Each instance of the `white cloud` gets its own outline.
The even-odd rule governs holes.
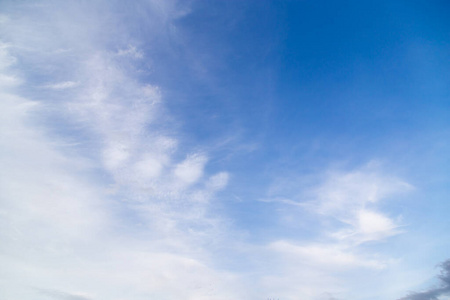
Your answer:
[[[9,53],[8,48],[11,46],[5,43],[0,43],[0,70],[4,71],[3,72],[9,67],[15,63],[17,62],[16,58]]]
[[[13,73],[10,67],[16,63],[16,58],[9,53],[10,45],[0,42],[0,88],[4,88],[3,89],[17,86],[21,84],[22,82],[21,78]]]
[[[134,167],[135,171],[137,177],[141,178],[143,180],[151,180],[156,178],[160,176],[164,167],[167,163],[168,157],[161,157],[155,156],[149,153],[146,154],[144,154],[142,159],[136,163]]]
[[[413,187],[409,184],[395,177],[384,174],[371,164],[358,170],[347,172],[329,172],[326,176],[324,181],[317,187],[310,190],[308,194],[314,200],[304,203],[303,205],[316,213],[328,218],[335,219],[342,223],[342,228],[330,234],[339,239],[355,243],[363,243],[369,241],[373,241],[382,240],[388,237],[401,233],[400,226],[396,220],[390,217],[379,209],[381,202],[392,201],[392,197],[411,190]]]
[[[400,225],[392,219],[381,213],[374,211],[362,209],[349,219],[347,223],[349,226],[333,233],[330,235],[340,240],[352,242],[357,244],[372,241],[379,241],[403,232]]]
[[[55,90],[62,90],[66,89],[73,88],[79,85],[79,83],[74,81],[65,81],[63,82],[55,83],[53,84],[49,84],[42,87]]]
[[[225,188],[228,183],[229,178],[229,174],[225,172],[221,172],[219,173],[214,175],[209,179],[207,184],[209,189],[216,190],[220,190],[224,188]]]
[[[128,47],[124,49],[120,49],[117,53],[118,56],[129,56],[136,59],[142,59],[144,56],[143,52],[137,49],[135,46],[129,45]]]
[[[7,87],[16,86],[22,83],[21,79],[18,78],[18,77],[11,75],[5,75],[1,74],[0,77],[0,87]]]
[[[302,212],[306,210],[324,220],[335,220],[339,222],[339,226],[334,225],[332,229],[326,235],[353,243],[361,243],[380,240],[401,233],[399,220],[401,216],[392,217],[386,214],[381,208],[395,200],[395,196],[411,191],[415,187],[400,179],[382,172],[380,167],[373,163],[350,171],[328,171],[324,173],[316,184],[308,186],[302,186],[302,190],[287,196],[270,196],[259,201],[296,206]],[[284,189],[282,184],[277,189],[272,188],[272,192]]]
[[[312,204],[319,213],[330,215],[345,215],[347,212],[352,213],[356,210],[369,205],[375,204],[382,200],[391,196],[412,189],[411,185],[397,178],[383,174],[374,170],[369,166],[356,171],[346,172],[330,172],[322,185],[312,191],[315,200]]]
[[[290,242],[281,240],[275,242],[270,245],[270,248],[283,255],[283,258],[290,257],[289,262],[301,265],[308,265],[320,270],[330,270],[335,271],[341,268],[346,269],[348,268],[363,267],[379,269],[385,267],[385,263],[371,259],[366,259],[352,253],[352,249],[346,248],[338,244],[322,244],[302,245],[302,246],[293,244]]]
[[[381,232],[387,231],[391,230],[394,226],[393,221],[388,218],[378,213],[371,211],[361,210],[363,211],[358,212],[358,226],[363,233],[371,234]]]
[[[203,170],[207,161],[208,160],[206,156],[199,154],[195,154],[189,156],[175,167],[174,174],[179,180],[188,185],[192,184],[196,182],[203,176],[204,170]]]
[[[1,148],[0,255],[0,298],[11,299],[82,299],[237,299],[242,292],[236,275],[214,267],[208,244],[221,238],[221,220],[208,211],[209,200],[228,183],[228,174],[223,172],[211,175],[205,171],[207,154],[186,154],[191,151],[183,149],[170,127],[164,125],[164,130],[157,130],[167,117],[159,88],[140,81],[128,69],[120,67],[129,59],[139,58],[141,50],[132,47],[117,53],[104,48],[99,37],[113,30],[99,26],[103,21],[96,19],[95,9],[81,9],[75,5],[70,11],[62,4],[51,4],[46,2],[32,10],[45,10],[47,14],[33,14],[33,19],[10,17],[7,37],[27,66],[14,66],[16,60],[8,45],[0,49],[0,73],[6,85],[20,87],[17,73],[43,72],[51,83],[45,87],[51,90],[65,89],[64,97],[50,104],[63,120],[58,123],[59,135],[50,135],[51,129],[41,113],[48,103],[36,94],[38,100],[21,98],[2,85],[2,104]],[[164,4],[164,16],[150,19],[168,23],[177,6]],[[60,67],[66,79],[69,74],[74,81],[64,81],[54,70]],[[23,8],[22,14],[32,14],[25,4]],[[106,7],[102,15],[110,14]],[[65,57],[64,65],[57,63]],[[65,138],[76,142],[67,143]],[[34,82],[25,82],[32,87]],[[176,157],[187,157],[181,161]],[[60,31],[68,34],[54,34]]]
[[[311,185],[311,177],[306,180],[294,180],[288,177],[286,184],[281,180],[277,181],[275,186],[269,187],[269,196],[262,201],[277,207],[280,221],[290,220],[288,225],[300,232],[289,239],[276,239],[269,242],[265,249],[274,255],[265,261],[274,269],[271,275],[266,277],[263,285],[276,293],[277,298],[295,299],[300,294],[307,299],[322,299],[325,292],[338,298],[352,298],[351,294],[361,297],[367,292],[358,288],[361,274],[366,274],[365,282],[380,272],[385,273],[396,264],[397,260],[384,251],[372,246],[374,242],[383,241],[402,232],[398,216],[393,217],[386,213],[386,209],[392,201],[398,201],[393,197],[413,189],[411,185],[382,171],[380,166],[370,164],[366,166],[348,171],[331,171],[323,172],[316,183]],[[292,182],[308,182],[296,190],[292,188]],[[308,235],[313,230],[314,235]],[[353,287],[353,291],[348,287]]]

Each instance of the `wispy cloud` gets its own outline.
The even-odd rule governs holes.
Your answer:
[[[278,258],[277,271],[270,277],[273,282],[279,282],[272,288],[277,289],[288,298],[295,294],[302,294],[314,299],[325,292],[337,296],[346,294],[350,291],[343,289],[347,280],[359,281],[350,275],[355,271],[382,272],[396,262],[394,258],[365,246],[369,243],[381,242],[404,231],[399,216],[390,216],[382,209],[390,202],[395,201],[395,197],[413,189],[411,185],[400,179],[384,172],[379,164],[371,163],[361,167],[348,170],[328,170],[318,175],[316,180],[303,180],[306,184],[299,184],[298,189],[284,189],[283,181],[277,181],[276,185],[269,188],[270,196],[264,201],[279,207],[288,207],[280,211],[280,218],[284,219],[283,214],[289,214],[290,224],[299,230],[314,230],[314,238],[296,238],[275,240],[267,245],[267,250]],[[304,284],[297,284],[297,290],[289,286],[295,284],[288,276],[300,278]],[[319,281],[311,279],[308,274],[323,279]],[[289,184],[297,179],[287,178]],[[301,220],[308,216],[309,223]],[[299,225],[292,224],[298,222]]]
[[[28,299],[44,296],[56,299],[147,298],[170,299],[234,299],[239,291],[237,277],[231,273],[212,268],[207,242],[217,240],[221,233],[220,218],[211,213],[209,203],[216,193],[227,185],[229,175],[225,171],[210,174],[204,171],[209,157],[206,152],[182,148],[177,137],[180,133],[164,125],[169,115],[165,110],[160,88],[140,81],[127,68],[123,68],[124,60],[142,58],[143,52],[133,46],[115,53],[106,48],[93,36],[115,34],[90,19],[93,10],[80,11],[76,8],[70,12],[63,7],[43,3],[41,7],[9,7],[10,14],[30,15],[32,19],[7,18],[9,32],[5,35],[8,43],[1,47],[0,57],[2,81],[2,112],[8,117],[2,118],[1,224],[2,266],[1,282],[2,297]],[[35,98],[20,96],[24,89],[17,74],[40,73],[53,84],[35,84],[52,91],[65,90],[64,98],[51,104],[43,101],[36,90]],[[51,105],[52,111],[65,118],[58,124],[62,133],[53,137],[45,126],[43,111]],[[160,3],[157,10],[149,12],[163,22],[171,22],[167,16],[175,15],[176,5],[167,5]],[[46,8],[52,18],[36,16],[32,11]],[[53,39],[54,31],[69,30],[66,36]],[[17,56],[28,62],[28,67],[16,64]],[[68,75],[73,76],[73,81],[60,80]],[[63,140],[68,137],[77,143],[68,144]],[[47,29],[35,33],[34,26]],[[60,96],[46,92],[51,99]],[[64,65],[57,65],[64,55]],[[34,84],[33,79],[27,79],[26,84]],[[106,8],[102,13],[111,14]]]
[[[55,290],[45,289],[39,289],[37,290],[41,293],[39,294],[52,298],[50,299],[70,300],[90,300],[91,298],[81,295],[76,295],[59,291]]]
[[[333,232],[329,232],[329,235],[339,240],[358,244],[370,241],[382,240],[390,236],[396,235],[402,231],[401,216],[392,217],[383,212],[381,208],[385,202],[390,202],[398,195],[403,194],[414,189],[412,185],[400,179],[385,173],[377,164],[372,162],[362,167],[347,171],[329,170],[320,175],[316,184],[300,185],[298,189],[290,192],[289,196],[277,196],[278,192],[287,195],[283,190],[283,183],[271,188],[271,196],[260,201],[279,203],[296,206],[300,209],[308,211],[318,217],[337,221],[342,229],[336,230],[336,225]],[[289,181],[299,180],[290,178]]]
[[[386,175],[370,165],[359,170],[352,171],[347,173],[330,173],[323,185],[313,191],[317,198],[312,202],[308,203],[312,209],[323,215],[334,218],[344,224],[344,228],[333,233],[333,236],[339,239],[359,243],[381,240],[387,237],[395,235],[401,232],[400,227],[396,220],[381,211],[379,204],[387,199],[392,199],[393,196],[409,191],[413,188],[410,184],[392,176]]]
[[[78,82],[70,81],[63,81],[65,82],[61,82],[52,84],[44,85],[43,88],[46,88],[56,90],[62,90],[71,88],[75,87],[79,84]]]
[[[313,266],[318,269],[326,270],[340,268],[348,268],[363,267],[381,269],[386,265],[379,261],[361,258],[351,252],[356,249],[346,248],[339,244],[311,244],[304,246],[298,245],[285,241],[277,241],[270,245],[271,248],[278,252],[283,254],[283,257],[290,257],[294,261],[302,262],[302,264]]]
[[[143,52],[137,49],[135,46],[129,45],[127,48],[121,49],[117,51],[117,55],[120,56],[129,56],[136,59],[142,59],[144,56]]]

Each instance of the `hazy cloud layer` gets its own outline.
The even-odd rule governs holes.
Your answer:
[[[233,274],[213,268],[207,246],[222,237],[221,219],[210,212],[209,203],[216,193],[227,185],[228,175],[225,171],[209,174],[204,171],[208,159],[206,153],[180,148],[176,133],[166,126],[166,130],[151,129],[164,125],[162,96],[158,87],[140,82],[128,67],[143,56],[143,52],[133,45],[114,52],[104,47],[100,40],[120,33],[112,30],[121,26],[113,20],[115,12],[96,3],[87,9],[77,5],[44,3],[38,4],[7,5],[8,16],[5,20],[4,42],[0,54],[2,111],[6,117],[2,118],[1,225],[1,299],[101,299],[105,298],[162,299],[235,299],[239,284]],[[155,9],[148,12],[148,18],[155,19],[153,29],[166,27],[177,9],[166,1],[151,4]],[[59,132],[51,132],[47,121],[59,117]],[[32,96],[27,96],[22,81],[37,88]],[[54,83],[39,83],[27,78],[33,76]],[[94,11],[101,8],[104,19]],[[17,65],[18,57],[22,58],[23,66]]]

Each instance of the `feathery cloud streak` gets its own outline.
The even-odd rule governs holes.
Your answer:
[[[235,296],[231,288],[223,288],[234,276],[209,268],[208,255],[200,245],[220,236],[219,220],[208,212],[209,202],[217,191],[225,187],[228,179],[228,173],[204,174],[208,154],[179,150],[178,140],[170,130],[158,130],[164,105],[158,87],[142,83],[125,67],[144,55],[132,45],[113,52],[96,40],[101,34],[111,38],[114,33],[98,24],[114,14],[108,8],[103,12],[107,17],[102,18],[90,9],[100,9],[103,5],[94,4],[87,11],[78,6],[68,15],[69,7],[44,2],[39,5],[25,3],[21,5],[6,5],[11,15],[3,18],[5,29],[1,55],[2,69],[2,110],[7,117],[2,120],[2,166],[2,297],[28,299],[38,298],[65,299],[132,298],[185,299],[227,299]],[[167,16],[175,13],[168,3],[154,2],[149,17],[161,19],[160,27],[168,26]],[[60,132],[47,132],[47,118],[59,115]],[[43,88],[55,91],[45,94],[49,99],[44,101],[39,90]],[[28,94],[24,85],[37,88]],[[53,83],[40,84],[42,78]],[[34,10],[41,12],[43,16],[35,15]],[[82,18],[89,21],[79,23]]]

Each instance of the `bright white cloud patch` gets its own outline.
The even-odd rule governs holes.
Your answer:
[[[207,161],[206,157],[202,155],[192,155],[187,157],[184,161],[178,164],[175,168],[174,173],[176,177],[184,183],[188,184],[192,184],[199,180],[203,175],[203,170],[205,165]]]
[[[151,180],[160,176],[164,166],[167,162],[167,158],[163,157],[154,156],[150,154],[145,154],[143,158],[135,164],[135,171],[137,176],[142,178],[142,180]]]
[[[360,228],[361,232],[367,234],[371,234],[388,231],[392,230],[394,226],[393,221],[388,218],[378,213],[371,211],[363,211],[358,212],[358,227]]]

